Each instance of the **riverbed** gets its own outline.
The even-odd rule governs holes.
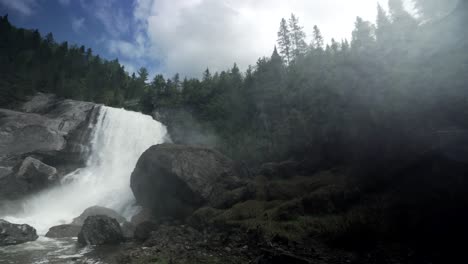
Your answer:
[[[66,264],[70,263],[77,264],[77,263],[84,264],[111,264],[114,262],[111,256],[117,252],[123,246],[105,246],[97,248],[90,246],[80,246],[77,242],[77,238],[66,238],[54,239],[41,236],[35,241],[29,242],[17,245],[0,247],[0,264]]]

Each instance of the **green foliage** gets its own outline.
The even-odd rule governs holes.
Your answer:
[[[302,26],[300,26],[299,22],[299,18],[297,17],[293,14],[291,14],[291,16],[288,22],[290,31],[290,36],[293,58],[297,59],[301,56],[303,56],[307,49],[307,45],[305,41],[306,34],[305,33]]]
[[[323,49],[324,47],[324,39],[320,30],[316,24],[313,29],[313,40],[311,44],[311,47],[315,49]]]
[[[428,139],[438,130],[450,127],[467,128],[465,99],[468,95],[463,87],[467,83],[466,66],[467,56],[466,47],[467,39],[457,31],[462,30],[466,15],[462,12],[454,13],[446,19],[435,23],[421,23],[404,9],[400,1],[390,1],[390,11],[388,15],[379,5],[376,25],[357,17],[350,44],[347,40],[339,42],[332,40],[325,49],[320,49],[323,38],[318,28],[314,28],[312,45],[304,52],[293,52],[297,46],[293,36],[297,33],[300,39],[304,36],[295,16],[289,22],[282,18],[278,35],[278,51],[274,50],[270,58],[261,58],[242,75],[236,67],[213,75],[208,69],[201,80],[194,79],[184,80],[178,89],[174,89],[167,95],[154,98],[153,105],[156,110],[171,109],[181,109],[189,114],[191,121],[185,124],[199,123],[198,127],[207,128],[205,135],[214,132],[217,139],[212,146],[235,158],[255,162],[284,159],[296,155],[301,158],[321,159],[322,164],[342,163],[357,164],[363,160],[375,160],[367,166],[376,166],[378,159],[397,161],[434,147]],[[178,142],[191,143],[190,136],[185,132],[184,138]]]
[[[281,21],[279,30],[277,34],[278,36],[278,47],[279,45],[281,55],[284,57],[285,61],[288,65],[291,60],[292,50],[291,44],[290,33],[290,32],[289,28],[285,19],[283,18]]]
[[[117,60],[109,61],[103,60],[98,56],[94,56],[91,49],[85,50],[84,46],[79,47],[74,45],[70,45],[66,42],[56,43],[51,32],[42,38],[37,30],[18,29],[11,25],[6,16],[0,18],[0,106],[5,106],[15,101],[21,100],[26,96],[39,92],[55,93],[59,96],[75,99],[92,101],[114,106],[122,106],[125,100],[139,98],[144,91],[148,74],[144,68],[139,71],[139,78],[130,78]]]
[[[312,46],[304,48],[305,34],[296,16],[281,20],[277,47],[270,57],[261,58],[243,74],[236,65],[225,71],[213,73],[206,69],[201,79],[181,79],[178,74],[170,78],[158,74],[148,83],[148,71],[143,68],[129,77],[117,61],[106,61],[92,54],[92,50],[63,43],[56,44],[51,33],[42,39],[37,31],[18,29],[10,25],[6,17],[1,18],[0,29],[0,104],[4,105],[13,99],[18,99],[37,91],[52,92],[65,97],[87,100],[118,106],[123,105],[146,113],[167,111],[171,114],[165,121],[175,142],[209,145],[236,159],[257,163],[273,160],[287,159],[293,156],[318,161],[321,165],[342,163],[359,164],[366,159],[366,171],[384,161],[398,161],[433,147],[431,138],[439,130],[451,127],[468,128],[466,113],[468,95],[466,88],[467,37],[461,33],[466,24],[466,1],[458,2],[458,9],[443,19],[435,19],[430,23],[421,23],[404,9],[401,0],[391,0],[388,14],[379,6],[376,25],[357,17],[350,42],[333,40],[324,47],[322,33],[314,26]],[[431,1],[422,0],[417,3],[426,15],[424,5],[432,6]]]

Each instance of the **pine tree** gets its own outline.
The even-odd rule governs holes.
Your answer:
[[[165,92],[165,87],[166,81],[163,75],[161,74],[157,74],[153,79],[153,80],[151,83],[151,88],[156,91],[156,95],[159,96],[163,95]]]
[[[357,17],[355,24],[355,28],[352,33],[352,38],[351,47],[356,50],[366,50],[370,48],[373,44],[375,41],[374,35],[375,33],[375,29],[373,25],[369,22],[368,21],[364,21],[361,17]]]
[[[203,76],[203,81],[210,81],[212,78],[212,76],[209,70],[209,68],[208,68],[204,71]]]
[[[277,34],[278,38],[277,43],[278,41],[278,46],[280,50],[280,52],[284,60],[288,65],[291,60],[291,50],[292,52],[291,45],[290,33],[286,20],[282,17],[279,30]]]
[[[392,18],[394,24],[401,24],[401,26],[406,27],[413,26],[417,23],[416,22],[415,18],[405,9],[403,2],[403,0],[389,0],[388,5],[389,3],[389,11]]]
[[[147,69],[145,67],[141,67],[138,71],[138,75],[139,75],[138,79],[144,83],[148,80],[148,74],[149,76]]]
[[[291,14],[291,16],[289,20],[290,36],[292,50],[293,58],[297,58],[301,56],[306,53],[307,49],[307,45],[305,41],[306,35],[299,23],[299,19],[293,14]]]
[[[331,40],[331,46],[330,46],[332,51],[335,53],[337,53],[339,50],[339,44],[333,37]]]
[[[315,49],[323,49],[324,45],[324,40],[320,30],[316,24],[313,29],[313,39],[312,44],[311,46]]]
[[[382,5],[378,4],[377,9],[377,16],[376,23],[377,21],[376,33],[376,37],[377,41],[381,43],[385,42],[389,40],[389,36],[391,33],[391,22],[386,12],[381,6]]]
[[[392,20],[392,45],[398,49],[403,49],[413,38],[418,25],[418,23],[414,17],[406,10],[405,11],[404,5],[402,0],[389,0],[389,10]]]
[[[274,50],[271,57],[271,61],[274,62],[278,61],[282,62],[282,58],[281,57],[278,53],[276,45],[274,46]]]

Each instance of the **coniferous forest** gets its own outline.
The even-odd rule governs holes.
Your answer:
[[[201,78],[165,77],[159,74],[150,80],[146,69],[142,68],[135,74],[129,75],[117,60],[109,61],[94,55],[91,49],[67,43],[55,43],[52,32],[42,37],[38,31],[15,28],[4,15],[1,20],[1,106],[36,92],[50,92],[64,97],[130,108],[150,114],[155,111],[171,112],[174,126],[173,136],[175,141],[186,141],[214,146],[235,157],[257,162],[282,159],[294,154],[313,153],[331,161],[341,161],[378,156],[397,160],[414,152],[424,152],[431,148],[439,131],[465,127],[466,85],[467,38],[461,33],[466,19],[466,5],[462,0],[453,12],[446,14],[432,1],[417,0],[418,16],[408,13],[400,0],[390,0],[388,12],[379,6],[376,25],[357,17],[351,40],[332,40],[326,43],[318,26],[311,29],[312,43],[306,43],[306,29],[302,28],[298,17],[283,18],[278,28],[278,41],[271,56],[259,58],[256,64],[241,72],[234,62],[231,69],[213,73],[207,68]]]
[[[206,69],[199,78],[157,75],[150,77],[145,67],[130,75],[118,61],[102,59],[89,48],[68,43],[57,43],[51,33],[42,37],[37,30],[16,28],[4,15],[0,21],[0,107],[7,107],[37,92],[53,93],[61,97],[94,102],[149,114],[166,125],[173,142],[209,146],[250,167],[256,168],[267,162],[297,161],[307,173],[329,170],[345,176],[346,191],[315,197],[301,197],[303,203],[320,201],[334,204],[320,211],[319,232],[330,244],[348,248],[403,241],[428,249],[433,246],[441,249],[443,242],[452,239],[448,234],[468,235],[466,207],[468,203],[466,173],[468,124],[468,1],[446,1],[456,3],[455,9],[446,9],[436,0],[414,0],[415,12],[408,11],[401,0],[389,0],[388,8],[377,7],[378,15],[375,24],[357,17],[350,39],[326,41],[319,25],[312,28],[302,28],[300,17],[293,15],[278,20],[277,43],[272,43],[273,52],[242,71],[235,63],[228,69],[218,72]],[[283,231],[307,234],[316,222],[314,213],[302,212],[298,223],[286,217],[289,225]]]

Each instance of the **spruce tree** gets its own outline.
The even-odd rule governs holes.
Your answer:
[[[316,24],[313,29],[313,37],[312,44],[311,46],[315,49],[323,49],[324,45],[324,40],[320,30]]]
[[[307,45],[305,41],[306,35],[304,31],[303,32],[303,28],[299,23],[299,19],[293,14],[291,14],[291,16],[288,22],[289,23],[290,33],[290,37],[292,50],[293,58],[297,58],[305,54],[307,50]]]
[[[279,30],[277,34],[278,38],[277,43],[278,41],[278,46],[280,50],[280,53],[287,64],[291,61],[291,53],[292,51],[291,46],[290,31],[286,21],[283,17],[280,23],[280,27]]]
[[[377,16],[376,23],[377,21],[376,34],[376,38],[379,43],[381,43],[385,42],[389,40],[389,36],[391,33],[391,22],[386,12],[381,6],[382,5],[378,4],[377,9]]]

